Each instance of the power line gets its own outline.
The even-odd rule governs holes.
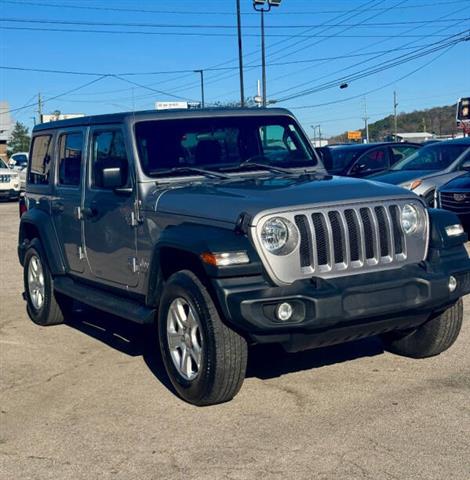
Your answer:
[[[384,0],[369,0],[346,13],[335,16],[331,21],[340,21],[340,23],[346,22],[362,14],[364,8],[370,8],[378,5],[384,2]],[[297,39],[293,34],[286,40],[279,41],[268,47],[268,51],[277,46],[282,45],[281,47],[273,52],[268,53],[268,57],[272,57],[282,52],[283,53],[290,49],[306,42],[306,39]],[[219,79],[207,83],[213,83],[230,78],[234,75],[229,74],[224,76],[219,75]],[[325,27],[319,33],[325,33],[333,29],[331,27]],[[255,68],[252,62],[247,64],[247,69],[251,69]],[[294,43],[290,45],[285,45],[290,39],[294,40]],[[314,29],[309,28],[301,33],[307,33]],[[313,45],[318,44],[325,40],[317,40]],[[404,0],[398,3],[405,3]],[[327,38],[331,38],[330,34]],[[328,23],[327,20],[324,25]],[[344,31],[349,29],[347,27]],[[363,21],[369,20],[369,18]],[[303,49],[301,48],[296,51]]]
[[[315,80],[319,80],[330,77],[333,75],[346,71],[358,66],[359,65],[355,63],[355,64],[339,69],[329,74],[321,76]],[[311,82],[302,82],[302,83],[292,86],[288,89],[284,89],[280,91],[274,93],[273,95],[280,95],[295,88],[301,87],[310,83]],[[456,22],[455,24],[438,30],[434,33],[440,33],[450,29],[462,22]],[[380,53],[360,63],[365,64],[370,62],[382,56]],[[457,11],[451,12],[442,18],[445,18],[451,16],[464,10],[465,9],[458,9]],[[412,41],[400,46],[407,47],[412,45],[416,43],[416,41]],[[407,30],[400,35],[415,31],[416,31],[415,27]],[[296,72],[299,73],[305,71],[310,68],[308,67]],[[427,34],[423,34],[420,38],[426,38],[429,36]],[[323,62],[315,67],[317,68],[328,62]],[[369,45],[359,50],[360,51],[369,48]],[[378,44],[384,43],[388,40],[382,40]],[[357,49],[349,52],[350,53],[357,52]],[[283,76],[275,78],[277,79],[283,78]],[[413,48],[417,48],[421,46],[416,46]]]
[[[105,22],[83,21],[40,19],[29,19],[14,17],[3,17],[0,21],[18,23],[34,23],[60,25],[91,26],[108,27],[134,27],[157,28],[207,29],[228,29],[233,30],[237,29],[237,25],[221,24],[174,24],[126,22]],[[313,29],[327,27],[389,27],[395,27],[403,25],[432,25],[438,23],[452,22],[454,20],[469,20],[470,18],[466,17],[467,18],[446,20],[441,18],[432,20],[402,21],[388,22],[374,22],[366,23],[362,22],[349,24],[345,23],[327,23],[308,25],[309,24],[301,25],[270,25],[269,29]],[[258,29],[258,25],[243,25],[247,29]]]
[[[116,75],[121,76],[144,76],[165,75],[181,73],[194,73],[194,69],[173,70],[161,71],[137,72],[123,72],[119,73],[106,72],[94,72],[67,70],[63,70],[36,68],[0,65],[0,69],[14,71],[45,73],[66,75],[89,76],[101,76],[105,75],[112,76]],[[403,50],[410,50],[417,47],[397,47],[392,49],[363,53],[342,55],[327,57],[319,57],[311,59],[304,59],[281,62],[277,62],[267,63],[266,65],[271,67],[276,66],[282,66],[335,60],[373,55],[381,55]],[[204,72],[230,71],[237,70],[239,66],[232,67],[204,68]],[[260,64],[251,65],[253,68],[260,67]],[[429,45],[420,45],[424,47]]]
[[[0,29],[10,30],[33,31],[55,32],[66,33],[90,33],[122,35],[146,35],[169,36],[200,37],[236,37],[237,33],[221,33],[177,32],[140,31],[122,30],[123,31],[111,30],[83,29],[68,29],[50,28],[28,27],[1,26]],[[272,37],[283,38],[287,37],[306,38],[331,38],[331,35],[321,35],[311,34],[313,35],[298,34],[294,35],[285,33],[287,34],[266,34],[266,37]],[[334,35],[335,38],[396,38],[396,34],[384,35],[380,34],[360,35],[339,35]],[[401,38],[420,38],[420,35],[400,35]],[[444,35],[429,34],[428,37],[444,37]],[[248,34],[243,35],[249,37],[258,37],[258,34]]]
[[[149,13],[179,15],[215,15],[220,16],[232,15],[233,11],[214,11],[192,10],[172,10],[146,9],[115,7],[109,7],[71,4],[64,3],[58,4],[43,2],[6,0],[2,0],[2,3],[6,3],[21,6],[33,6],[66,9],[92,10],[97,11],[105,11],[135,13]],[[303,10],[301,11],[294,11],[290,12],[282,11],[277,12],[276,15],[289,16],[302,15],[302,16],[310,14],[314,15],[323,14],[335,14],[347,12],[349,10],[323,10],[311,11]],[[446,6],[454,4],[461,4],[470,0],[455,0],[444,2],[445,1],[430,2],[399,7],[401,9],[418,9],[437,6]],[[251,16],[256,15],[256,12],[247,11],[242,14]],[[385,11],[385,8],[375,8],[374,11]],[[372,9],[368,9],[370,12]]]
[[[470,40],[470,36],[467,34],[446,43],[438,42],[433,47],[426,50],[422,48],[418,49],[415,51],[378,64],[350,75],[350,76],[338,78],[328,83],[287,96],[278,100],[280,102],[291,100],[297,98],[306,96],[335,87],[343,83],[347,83],[379,73],[383,71],[421,57],[426,56],[435,52],[455,45],[462,42]]]
[[[286,55],[287,52],[291,56],[309,47],[313,47],[325,41],[325,38],[304,45],[307,40],[305,39],[296,40],[292,45],[285,45],[281,42],[277,42],[283,45],[282,47],[269,54],[268,56],[275,59]],[[371,8],[384,2],[384,0],[377,1],[369,1],[352,10],[345,16],[344,14],[334,18],[338,20],[344,17],[340,22],[342,24],[362,14],[364,7]],[[351,29],[353,27],[346,27],[339,32],[333,33],[327,36],[326,38],[335,38],[340,34]],[[401,0],[385,10],[388,11],[401,5],[407,2],[406,0]],[[383,14],[381,13],[377,13],[362,20],[360,23],[364,23]],[[331,27],[326,27],[319,33],[325,33],[332,29]],[[295,49],[292,52],[293,47],[299,47]],[[302,44],[302,48],[298,46]],[[305,31],[307,32],[311,30],[310,29]]]
[[[311,108],[316,108],[320,107],[329,106],[350,101],[376,92],[382,90],[403,80],[409,77],[422,70],[439,59],[456,46],[452,45],[442,52],[437,55],[427,62],[419,67],[396,79],[381,86],[353,96],[343,99],[321,103],[322,104],[307,105],[297,106],[293,106],[287,107],[293,110],[299,110]]]
[[[87,87],[100,81],[109,76],[104,75],[93,80],[74,88],[49,98],[42,100],[42,104],[46,103],[59,98],[70,94]],[[22,106],[17,108],[9,109],[8,113],[10,113],[23,110],[28,108],[37,106],[39,102],[35,102],[30,104]]]

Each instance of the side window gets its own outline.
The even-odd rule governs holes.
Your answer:
[[[59,139],[59,166],[58,164],[59,174],[58,182],[60,185],[71,186],[80,186],[83,145],[83,135],[80,131],[76,133],[72,133],[62,134]]]
[[[31,184],[44,185],[49,183],[50,172],[52,164],[52,156],[53,146],[52,135],[41,135],[33,138],[32,147],[29,176],[27,181]]]
[[[407,145],[409,146],[395,146],[391,147],[391,165],[393,165],[399,161],[404,159],[416,152],[419,148],[420,147],[413,146]]]
[[[379,149],[374,149],[367,152],[360,157],[353,168],[353,172],[357,174],[366,174],[370,172],[388,169],[388,164],[387,153],[385,148],[377,148]]]
[[[125,144],[123,134],[121,130],[111,130],[109,131],[98,131],[93,134],[92,147],[92,187],[99,188],[110,188],[105,184],[103,174],[104,170],[114,170],[120,177],[120,186],[125,186],[128,182],[128,162]]]

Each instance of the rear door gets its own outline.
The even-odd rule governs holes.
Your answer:
[[[83,182],[86,128],[79,128],[61,131],[58,136],[56,148],[56,170],[55,174],[56,194],[51,203],[52,212],[59,239],[69,268],[71,272],[84,273],[85,260],[82,242],[82,231],[80,218],[81,194]]]
[[[128,151],[123,128],[118,125],[95,127],[90,130],[88,165],[83,211],[84,233],[87,259],[90,267],[92,279],[103,281],[120,286],[137,286],[139,277],[138,272],[136,240],[136,211],[135,182],[130,168]],[[122,181],[119,188],[106,186],[103,175],[105,169],[117,171],[121,171]]]

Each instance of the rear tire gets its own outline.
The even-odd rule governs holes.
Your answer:
[[[239,391],[245,377],[248,351],[246,340],[223,323],[208,291],[195,274],[190,271],[180,271],[171,276],[164,289],[160,303],[158,325],[160,346],[166,370],[172,384],[180,396],[189,403],[199,406],[217,404],[231,400]]]
[[[460,298],[456,303],[439,315],[433,318],[417,328],[410,333],[403,335],[399,335],[395,333],[389,334],[382,338],[385,348],[390,352],[413,358],[425,358],[434,356],[443,352],[453,345],[459,334],[462,325],[463,315],[463,303]]]
[[[42,326],[47,326],[60,324],[64,322],[64,317],[71,312],[73,301],[69,298],[55,292],[53,286],[53,278],[50,272],[44,252],[40,241],[36,238],[31,241],[24,258],[24,286],[26,297],[28,315],[35,324]]]

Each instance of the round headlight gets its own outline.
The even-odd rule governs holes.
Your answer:
[[[401,224],[404,232],[408,235],[413,234],[417,230],[419,223],[419,213],[416,207],[410,204],[406,204],[403,208],[401,214]]]
[[[298,232],[296,227],[287,219],[279,217],[275,217],[266,221],[261,230],[261,241],[265,249],[269,252],[275,255],[286,255],[292,252],[297,247],[298,241]]]

